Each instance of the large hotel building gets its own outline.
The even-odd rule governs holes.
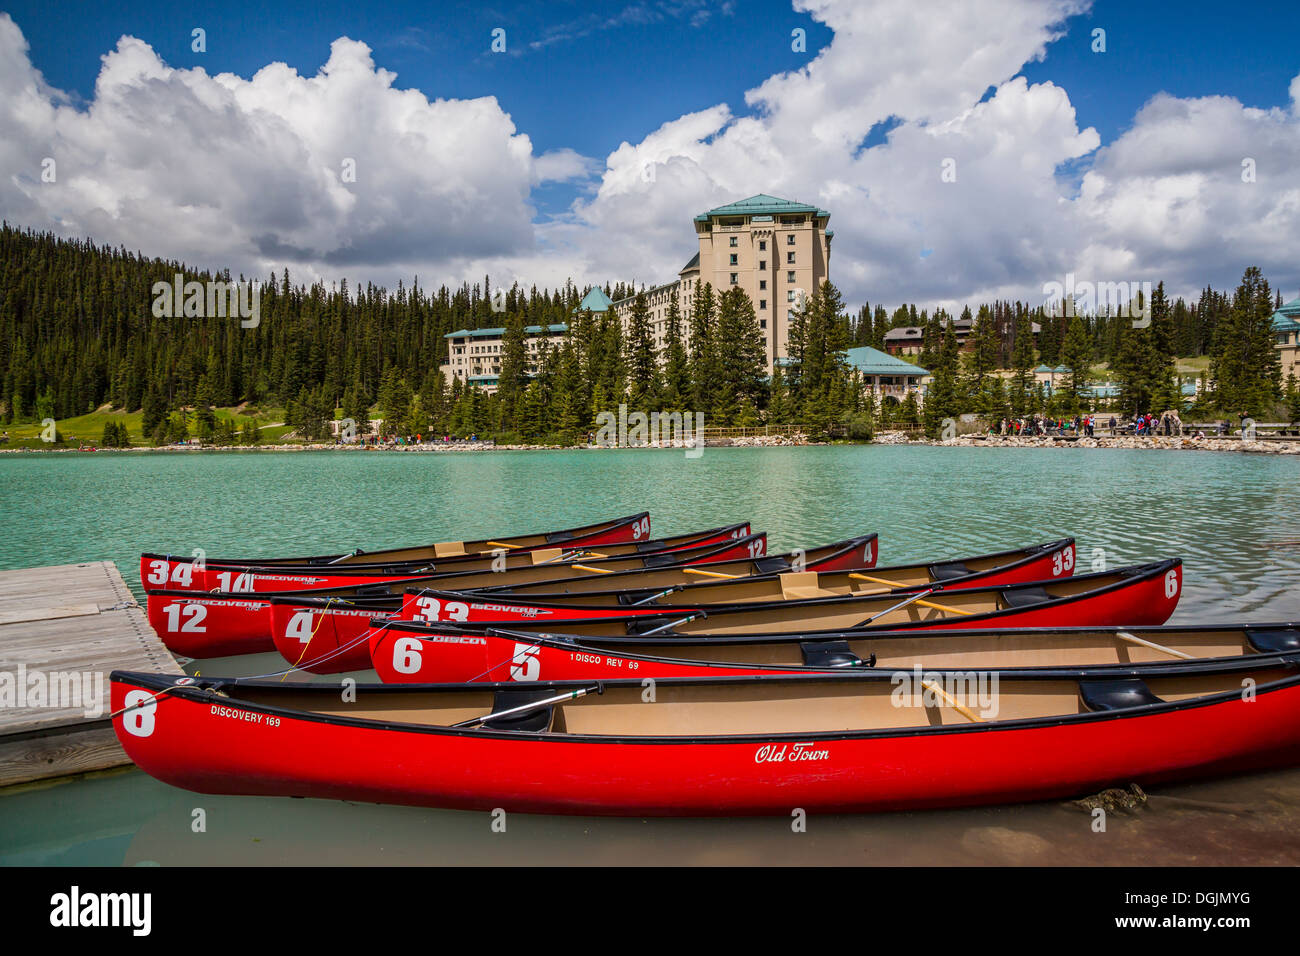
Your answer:
[[[645,290],[656,348],[664,349],[670,302],[676,300],[681,314],[683,338],[689,339],[689,315],[696,296],[705,283],[711,283],[715,296],[737,286],[748,294],[765,341],[769,368],[786,356],[790,321],[804,296],[813,294],[829,276],[830,245],[834,233],[827,228],[830,212],[817,207],[761,194],[719,207],[693,217],[699,250],[672,281]],[[443,372],[493,391],[499,375],[503,329],[458,330],[447,335],[450,359]],[[600,312],[615,308],[626,329],[634,298],[611,302],[598,285],[590,290],[577,308]],[[566,327],[552,325],[544,331],[539,327],[527,328],[530,352],[541,338],[563,336]]]

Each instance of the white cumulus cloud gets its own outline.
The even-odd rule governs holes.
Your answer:
[[[1069,273],[1096,281],[1164,281],[1175,294],[1231,284],[1252,263],[1287,291],[1300,283],[1292,247],[1300,229],[1300,75],[1289,84],[1290,106],[1257,110],[1225,95],[1192,99],[1156,94],[1109,145],[1080,125],[1066,85],[1028,82],[1020,72],[1062,38],[1087,0],[874,0],[795,0],[795,5],[831,28],[833,40],[801,69],[773,75],[746,94],[743,112],[722,103],[670,119],[597,162],[565,147],[538,155],[497,98],[443,99],[400,88],[363,43],[340,37],[315,76],[272,62],[250,78],[169,67],[145,42],[126,36],[105,56],[91,101],[79,108],[34,69],[21,31],[6,14],[0,17],[0,211],[11,222],[215,267],[261,274],[287,266],[295,276],[391,282],[417,273],[426,285],[492,275],[494,282],[552,285],[630,279],[649,284],[670,280],[697,248],[690,217],[712,206],[762,192],[826,207],[836,232],[830,270],[850,301],[959,305],[995,297],[1040,300],[1042,286]],[[579,197],[565,214],[539,221],[532,190],[577,184]],[[41,180],[46,158],[56,161],[56,183]]]

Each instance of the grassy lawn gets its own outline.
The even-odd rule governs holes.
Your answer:
[[[105,425],[111,422],[125,423],[132,445],[151,446],[142,429],[143,411],[127,412],[103,407],[85,415],[57,420],[57,429],[64,439],[64,447],[76,447],[81,440],[90,445],[98,445],[103,436]],[[217,408],[213,410],[218,419],[233,419],[239,428],[250,417],[260,424],[262,441],[277,442],[292,429],[283,425],[284,409],[258,407],[251,416],[234,408]],[[51,446],[41,440],[43,426],[38,422],[12,424],[1,430],[8,430],[10,442],[0,447],[15,448],[47,448]]]

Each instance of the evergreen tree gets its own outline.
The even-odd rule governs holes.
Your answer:
[[[932,384],[927,395],[924,412],[924,420],[927,435],[932,438],[941,437],[944,419],[954,418],[961,413],[958,377],[960,364],[959,350],[953,325],[950,321],[944,328],[940,346],[936,358]]]
[[[1013,329],[1012,362],[1013,375],[1011,381],[1009,397],[1009,409],[1012,415],[1017,418],[1024,417],[1033,411],[1034,403],[1031,397],[1034,381],[1034,347],[1032,329],[1032,313],[1023,313],[1016,316]]]
[[[1231,309],[1217,326],[1210,369],[1216,404],[1227,414],[1260,415],[1276,400],[1281,382],[1280,363],[1274,344],[1271,318],[1274,310],[1271,290],[1257,266],[1247,268],[1233,298]]]
[[[628,322],[626,359],[629,407],[646,411],[658,401],[659,385],[659,370],[650,319],[647,299],[644,292],[638,292],[634,299]]]
[[[690,325],[690,377],[693,388],[693,410],[700,413],[712,413],[716,384],[716,366],[713,327],[716,311],[715,299],[711,284],[706,282],[698,290],[693,300]]]
[[[663,373],[663,392],[664,402],[668,410],[681,410],[685,402],[691,394],[689,359],[682,337],[681,316],[677,297],[674,295],[670,301],[666,319],[665,340],[665,363]]]
[[[742,424],[741,417],[752,424],[756,421],[758,408],[766,403],[766,359],[765,346],[751,299],[740,286],[733,286],[720,297],[718,307],[715,365],[716,380],[715,407],[718,418],[724,424]]]
[[[498,397],[503,419],[502,424],[507,431],[515,426],[515,405],[520,400],[530,381],[528,350],[524,316],[521,312],[514,312],[508,316],[501,348],[501,368],[498,378]]]
[[[964,391],[976,411],[986,414],[990,413],[989,392],[993,370],[998,366],[999,341],[992,312],[987,306],[981,306],[973,324],[970,339],[971,348],[967,358],[967,380]],[[967,306],[963,311],[962,319],[968,322],[971,318],[971,311]]]
[[[1092,354],[1092,342],[1084,320],[1080,315],[1076,314],[1071,318],[1061,351],[1061,362],[1069,371],[1064,390],[1066,401],[1064,410],[1068,413],[1080,411],[1081,393],[1088,385]]]

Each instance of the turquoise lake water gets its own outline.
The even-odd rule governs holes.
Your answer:
[[[144,550],[187,554],[201,546],[210,559],[379,548],[438,540],[481,538],[571,526],[648,509],[656,537],[750,519],[776,552],[879,531],[881,565],[999,550],[1070,535],[1077,538],[1080,571],[1178,555],[1185,561],[1185,589],[1173,622],[1300,619],[1300,462],[1294,457],[1138,450],[838,446],[758,449],[708,448],[699,460],[666,450],[435,453],[247,452],[0,455],[0,569],[112,559],[139,595],[138,556]],[[166,864],[459,862],[910,863],[1300,863],[1300,770],[1163,788],[1157,793],[1237,806],[1238,812],[1158,805],[1114,820],[1107,834],[1092,834],[1088,814],[1057,804],[942,812],[816,818],[798,835],[782,820],[617,820],[513,815],[504,834],[492,832],[488,815],[315,801],[206,797],[178,791],[133,770],[0,794],[0,863]],[[263,655],[228,663],[240,673],[269,672],[280,658]],[[196,807],[207,815],[207,832],[195,833],[190,825]]]

